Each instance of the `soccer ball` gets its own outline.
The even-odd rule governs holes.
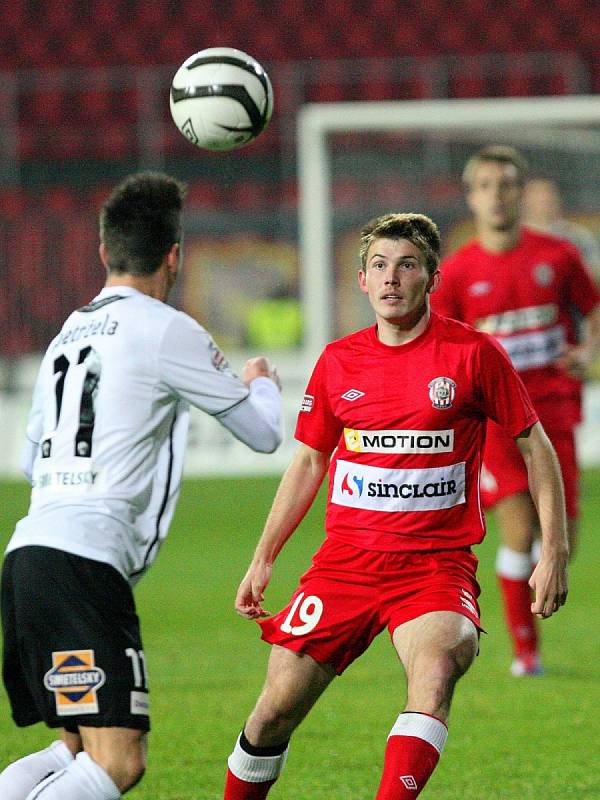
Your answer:
[[[256,138],[267,125],[273,111],[273,91],[268,75],[254,58],[237,49],[221,47],[202,50],[189,57],[177,71],[173,79],[170,92],[170,110],[175,123],[182,134],[196,146],[213,151],[227,151],[243,146]]]

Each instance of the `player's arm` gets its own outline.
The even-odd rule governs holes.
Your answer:
[[[582,329],[582,341],[578,344],[569,348],[559,360],[559,364],[572,376],[581,380],[585,379],[589,369],[600,352],[600,304],[584,317]]]
[[[175,316],[164,333],[158,349],[159,374],[163,382],[180,397],[214,417],[241,441],[257,452],[273,452],[282,441],[282,405],[278,379],[265,358],[250,359],[245,366],[242,380],[233,373],[226,360],[207,331],[185,314]]]
[[[566,600],[568,588],[567,572],[568,554],[568,539],[563,486],[559,463],[554,450],[541,424],[537,422],[531,427],[522,432],[516,439],[527,466],[530,492],[538,512],[542,538],[542,544],[540,558],[530,579],[529,583],[535,594],[535,599],[532,605],[532,613],[544,618],[551,616]]]
[[[270,580],[274,562],[284,545],[300,523],[311,506],[327,472],[330,459],[330,453],[318,451],[302,443],[283,476],[276,494],[261,537],[256,548],[251,564],[239,587],[235,602],[235,609],[243,617],[251,619],[267,615],[261,604],[264,597],[264,591]]]
[[[256,451],[270,453],[277,449],[282,440],[282,406],[280,394],[281,386],[277,373],[265,357],[255,357],[248,360],[243,369],[241,379],[250,391],[246,399],[227,411],[216,416],[219,422],[230,431],[233,435]]]
[[[29,483],[32,483],[33,466],[39,450],[39,444],[43,435],[43,420],[44,400],[42,386],[42,368],[41,366],[35,385],[32,398],[32,403],[29,414],[26,430],[26,439],[21,458],[21,468]]]

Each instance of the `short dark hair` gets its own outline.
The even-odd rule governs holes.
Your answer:
[[[477,166],[483,163],[490,163],[509,164],[514,166],[517,172],[517,177],[520,183],[524,184],[529,168],[527,161],[523,155],[514,147],[503,145],[490,145],[480,150],[468,159],[464,168],[462,178],[466,188],[471,185],[473,174]]]
[[[399,239],[406,239],[415,245],[425,256],[426,267],[430,275],[436,271],[440,263],[441,243],[439,230],[436,224],[428,217],[422,214],[412,213],[389,213],[373,219],[362,229],[360,237],[360,255],[362,268],[366,270],[366,260],[369,247],[374,240],[382,238]]]
[[[127,273],[135,275],[149,275],[155,272],[173,245],[180,242],[182,233],[181,212],[185,195],[185,185],[173,178],[160,172],[146,172],[130,175],[116,187],[101,209],[100,216],[100,237],[106,248],[109,273]]]

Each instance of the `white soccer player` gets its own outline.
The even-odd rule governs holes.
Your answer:
[[[479,476],[487,417],[495,419],[517,442],[526,459],[542,525],[543,545],[540,560],[532,577],[536,613],[547,618],[566,601],[567,539],[563,492],[556,457],[517,374],[503,349],[487,334],[430,312],[429,296],[439,285],[440,238],[432,220],[419,214],[389,214],[370,222],[361,233],[359,284],[375,312],[376,324],[326,346],[310,379],[295,433],[301,444],[283,478],[250,567],[239,588],[235,606],[244,618],[261,619],[262,637],[272,646],[265,686],[229,758],[224,800],[263,800],[284,766],[289,738],[331,680],[364,652],[374,637],[386,627],[407,676],[407,702],[390,731],[377,800],[410,800],[420,793],[435,768],[447,737],[447,725],[455,683],[469,668],[477,652],[479,628],[477,560],[471,549],[485,534],[479,495]],[[328,471],[327,537],[285,610],[267,617],[261,603],[277,556],[311,505]]]
[[[281,442],[281,403],[278,378],[264,357],[249,359],[239,380],[233,373],[208,332],[193,319],[165,304],[180,267],[184,186],[161,173],[143,173],[127,177],[106,202],[100,214],[100,257],[107,270],[107,283],[98,296],[70,315],[44,355],[35,387],[27,431],[28,441],[24,469],[32,483],[31,506],[9,541],[2,574],[2,611],[4,638],[4,680],[17,726],[43,722],[62,731],[57,742],[12,764],[0,774],[1,800],[115,800],[139,781],[144,772],[149,713],[147,675],[140,630],[131,587],[154,561],[171,521],[179,491],[190,404],[211,415],[254,451],[273,452]]]

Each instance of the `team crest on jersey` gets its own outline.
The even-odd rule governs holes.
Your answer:
[[[443,410],[451,407],[454,401],[456,392],[456,383],[448,377],[442,376],[434,379],[428,384],[429,392],[429,396],[432,402],[432,406],[437,409]]]
[[[97,692],[105,682],[105,672],[95,665],[95,657],[94,650],[73,650],[52,652],[52,668],[44,675],[44,687],[55,694],[56,708],[57,715],[64,716],[98,713],[99,709],[98,705]]]
[[[550,285],[554,278],[554,270],[552,266],[544,263],[540,263],[535,266],[533,270],[534,278],[538,285],[545,287]]]

